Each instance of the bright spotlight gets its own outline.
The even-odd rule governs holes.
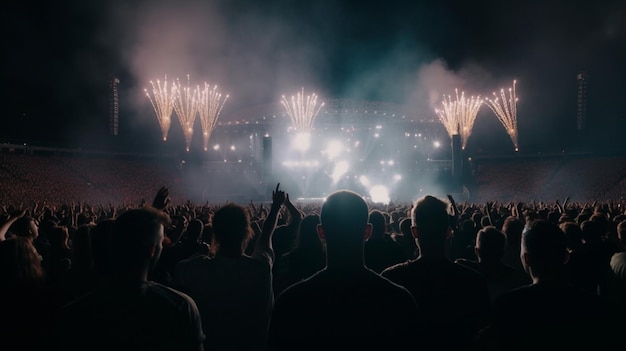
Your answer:
[[[370,183],[369,179],[364,175],[363,175],[361,176],[360,176],[359,180],[362,185],[366,187],[369,187]]]
[[[339,161],[335,166],[331,177],[333,181],[333,183],[337,183],[341,177],[347,173],[349,169],[349,163],[346,161]]]
[[[218,144],[216,144],[213,146],[213,150],[219,150],[220,149],[220,145]]]
[[[235,145],[231,145],[230,149],[231,151],[235,151],[236,150],[236,146]]]
[[[442,144],[438,141],[434,141],[433,145],[435,148],[439,148],[441,145]]]
[[[335,158],[340,155],[344,148],[342,143],[339,141],[335,140],[328,143],[327,147],[325,151],[326,154],[329,160],[333,160]]]
[[[381,185],[376,185],[371,188],[369,193],[372,201],[376,203],[379,203],[386,204],[390,202],[390,199],[389,195],[388,190],[385,186]]]
[[[292,147],[297,150],[303,152],[307,151],[310,147],[311,137],[310,133],[297,133],[292,142]]]
[[[395,174],[397,175],[394,175],[393,180],[396,181],[400,181],[402,178],[403,177],[399,174]]]

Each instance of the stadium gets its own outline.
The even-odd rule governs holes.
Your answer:
[[[626,187],[626,159],[621,156],[598,156],[589,152],[565,153],[515,153],[476,155],[458,149],[455,155],[450,137],[439,119],[416,117],[398,104],[344,99],[326,99],[308,135],[303,135],[294,129],[284,108],[280,103],[252,106],[221,117],[210,137],[208,148],[204,151],[199,135],[193,136],[190,151],[181,151],[173,141],[165,143],[153,153],[117,152],[47,147],[12,141],[2,143],[0,174],[3,187],[3,202],[68,200],[96,203],[135,203],[149,196],[163,184],[171,189],[172,198],[179,202],[234,202],[265,201],[271,197],[271,189],[278,182],[301,202],[320,200],[338,188],[355,190],[376,203],[406,203],[429,193],[444,197],[448,192],[465,201],[523,201],[560,199],[570,196],[583,202],[609,198],[620,201]],[[170,141],[176,139],[176,129],[172,128]]]

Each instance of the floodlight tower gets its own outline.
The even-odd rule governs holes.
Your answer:
[[[117,136],[119,131],[119,100],[118,85],[120,82],[117,77],[112,77],[109,82],[109,119],[109,134],[113,136]]]
[[[587,100],[587,89],[588,77],[585,71],[578,72],[577,79],[578,88],[577,91],[577,105],[576,126],[576,130],[580,131],[584,130],[586,126]]]

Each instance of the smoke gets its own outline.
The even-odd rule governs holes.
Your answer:
[[[319,39],[306,26],[294,27],[291,19],[255,5],[244,6],[238,2],[198,1],[154,1],[141,3],[133,7],[116,8],[112,25],[123,28],[124,37],[119,48],[123,66],[128,70],[134,84],[132,94],[136,112],[141,116],[151,116],[143,89],[148,88],[150,80],[163,79],[166,74],[169,81],[179,78],[182,82],[189,74],[192,85],[208,83],[217,86],[222,93],[231,95],[222,112],[223,116],[238,108],[279,101],[282,94],[297,90],[306,84],[310,86],[318,86],[317,73],[324,65]]]
[[[407,106],[408,110],[418,117],[427,119],[436,117],[434,110],[441,107],[442,100],[448,95],[455,96],[455,88],[459,93],[464,92],[466,96],[478,96],[485,97],[498,87],[493,85],[494,79],[492,75],[489,71],[477,64],[473,63],[469,63],[456,70],[451,69],[443,59],[436,59],[431,62],[424,64],[418,68],[415,77],[414,89],[409,95]]]

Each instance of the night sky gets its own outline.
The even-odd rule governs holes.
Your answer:
[[[73,146],[99,142],[106,135],[108,118],[108,78],[114,76],[120,78],[120,139],[159,139],[159,132],[154,113],[142,89],[163,76],[184,78],[189,73],[193,82],[215,84],[231,96],[221,115],[225,119],[239,109],[279,101],[281,94],[290,94],[304,87],[326,98],[348,98],[395,102],[404,106],[416,116],[435,117],[434,108],[443,94],[452,94],[457,87],[470,95],[491,96],[491,92],[510,87],[513,79],[518,79],[518,118],[521,145],[569,144],[562,140],[576,124],[576,74],[583,69],[588,75],[588,134],[603,138],[625,122],[626,8],[625,1],[583,1],[576,5],[561,1],[341,1],[324,0],[212,1],[120,1],[18,1],[8,0],[0,16],[3,30],[1,138]],[[484,105],[475,124],[475,145],[495,134],[504,139],[498,120]],[[488,142],[476,147],[490,147]]]

